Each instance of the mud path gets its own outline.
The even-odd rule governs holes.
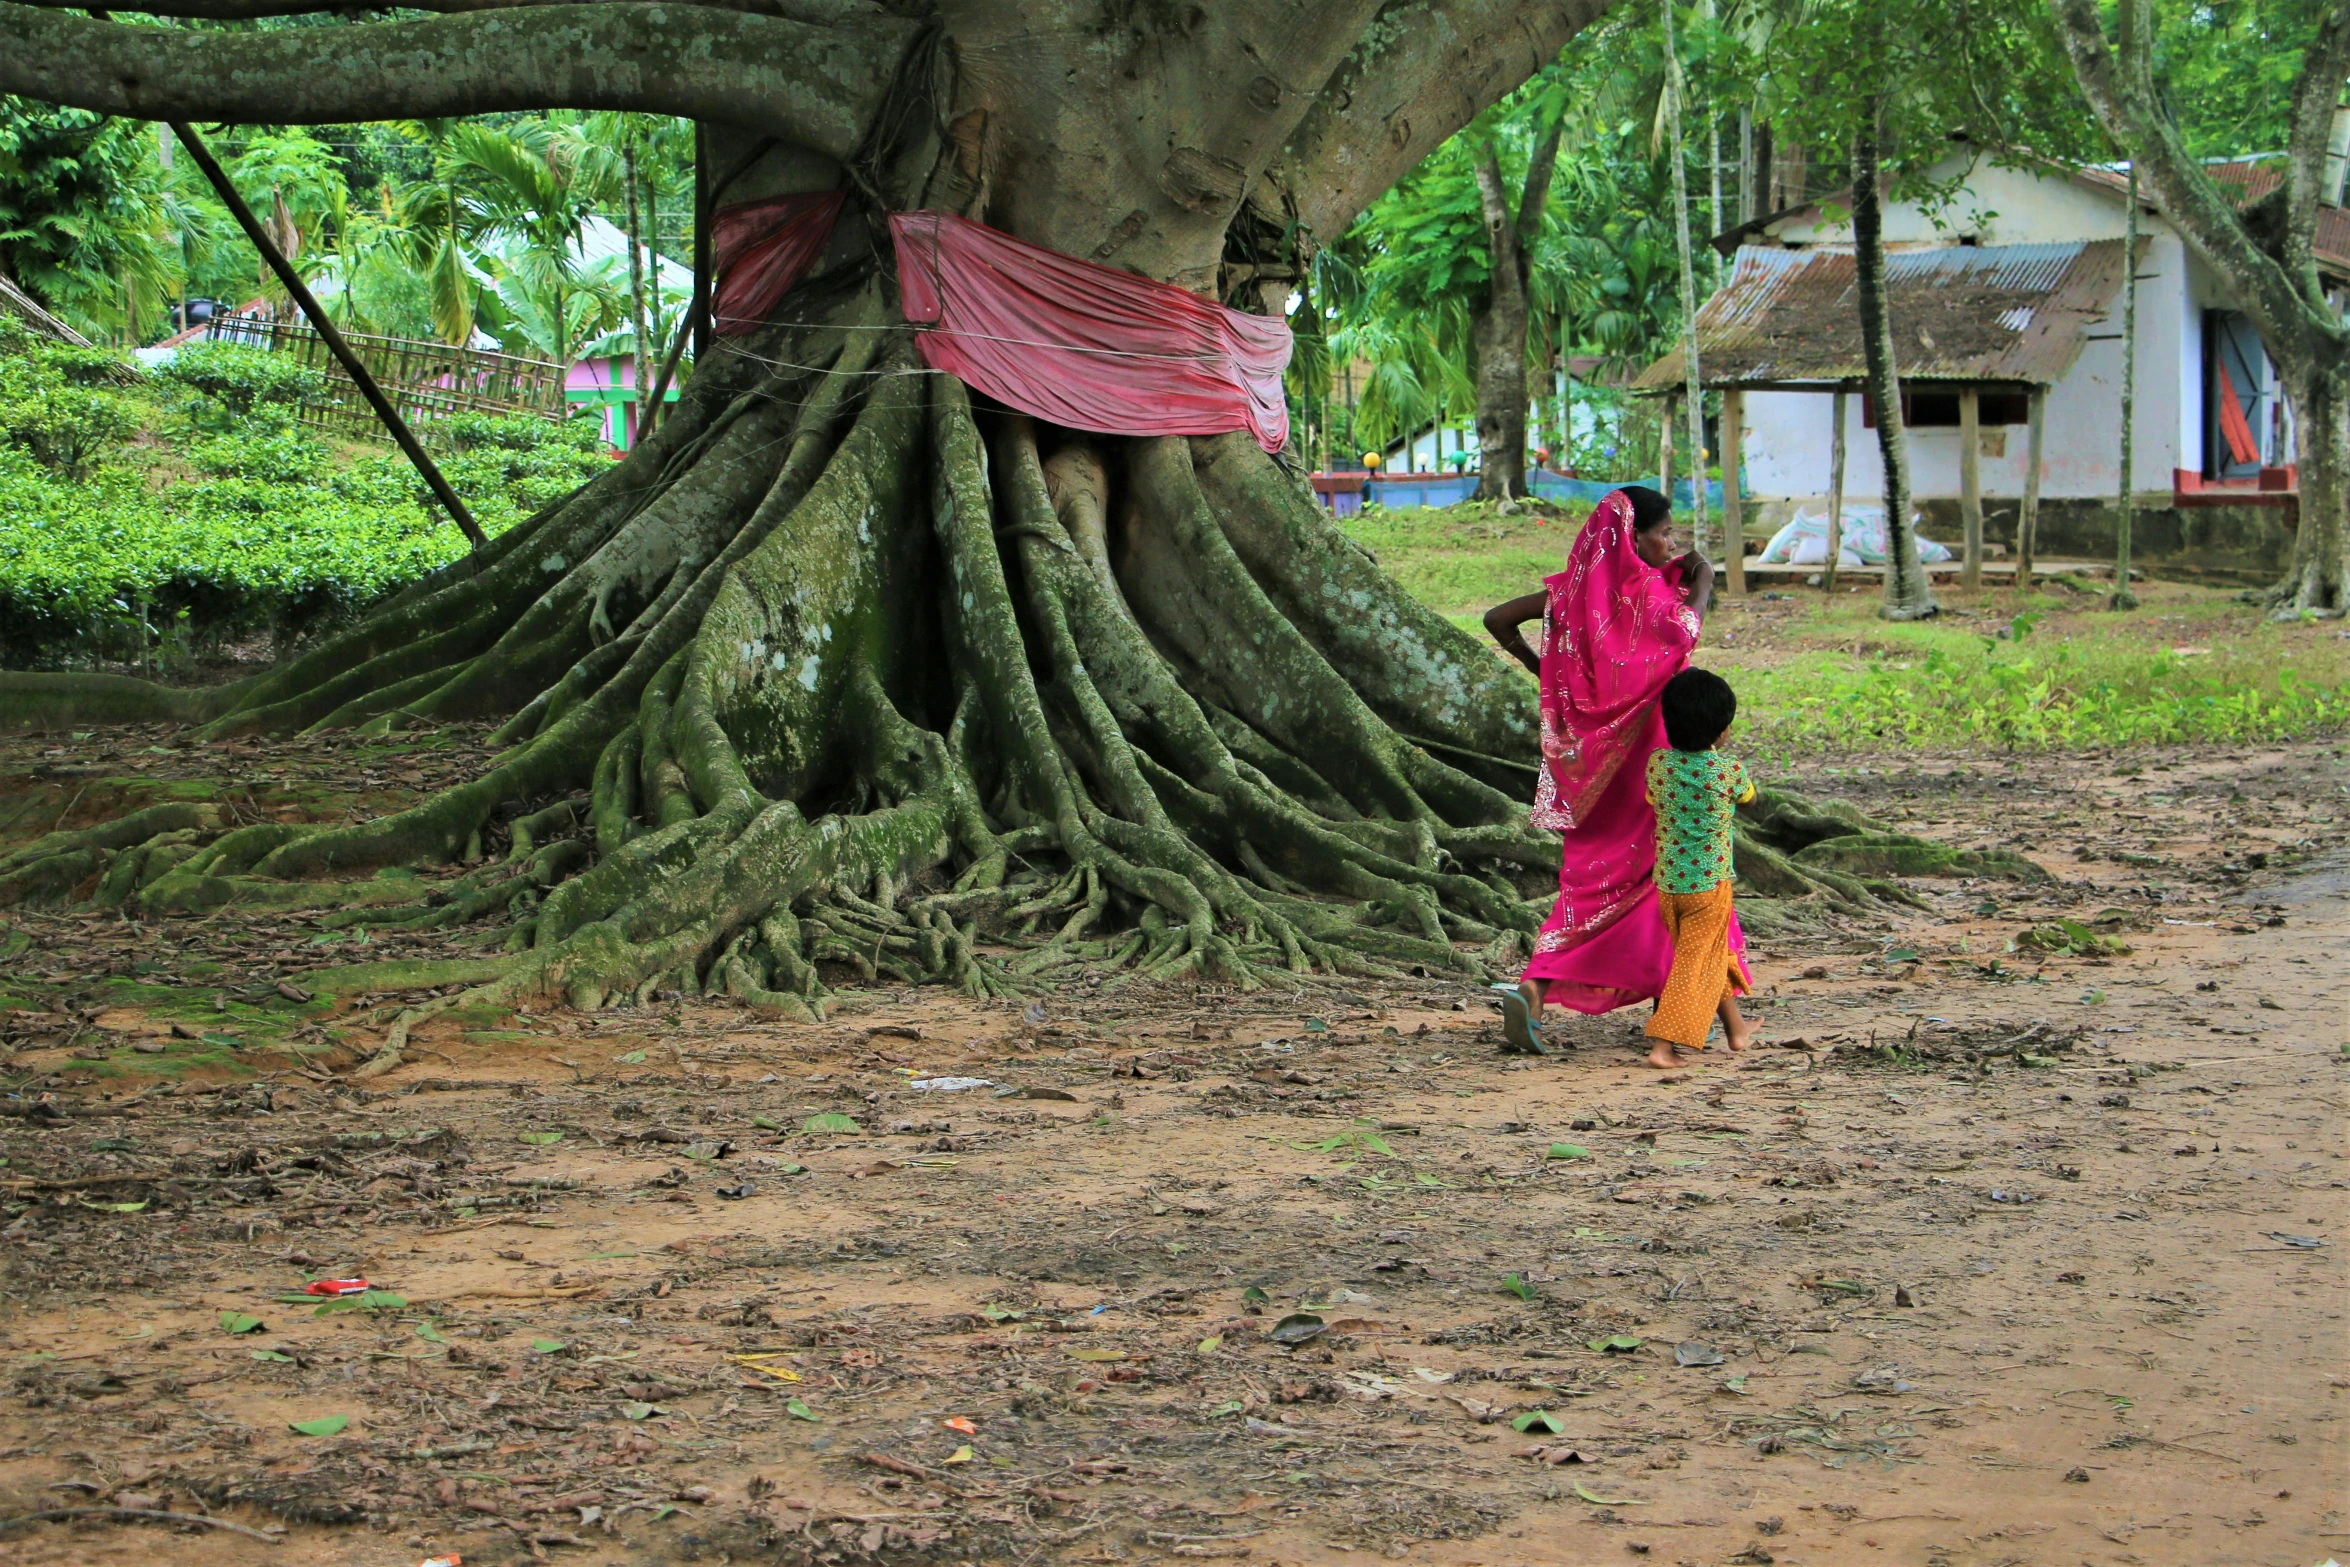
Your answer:
[[[1026,1013],[922,991],[872,994],[821,1028],[688,1001],[593,1016],[440,1019],[395,1074],[341,1083],[384,1021],[316,976],[368,953],[318,920],[16,918],[5,964],[7,1067],[0,1516],[79,1506],[194,1510],[274,1538],[113,1518],[34,1523],[0,1533],[5,1561],[344,1564],[702,1561],[1436,1563],[2316,1563],[2350,1546],[2343,1271],[2350,766],[2320,746],[2061,761],[1945,757],[1816,770],[1800,782],[1961,842],[2025,848],[2056,874],[2052,885],[1915,883],[1933,911],[1760,955],[1766,1049],[1660,1076],[1638,1066],[1629,1015],[1573,1023],[1559,1059],[1505,1061],[1474,989],[1444,980],[1240,996],[1195,986],[1067,994]],[[382,1291],[333,1312],[280,1298],[312,1278],[358,1276]],[[318,787],[401,783],[323,756]],[[1320,1326],[1290,1347],[1273,1330],[1299,1312]]]

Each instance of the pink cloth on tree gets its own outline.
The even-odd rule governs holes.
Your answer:
[[[1547,1000],[1592,1014],[1662,995],[1674,951],[1653,884],[1657,823],[1644,786],[1647,757],[1667,743],[1657,701],[1664,685],[1685,667],[1701,632],[1698,617],[1682,599],[1679,563],[1659,569],[1640,559],[1634,546],[1632,505],[1620,489],[1605,497],[1582,528],[1563,571],[1545,580],[1548,595],[1540,651],[1540,730],[1543,761],[1530,820],[1563,833],[1559,896],[1523,977],[1548,982]],[[1743,937],[1733,914],[1729,935],[1732,952],[1743,955]]]
[[[951,214],[915,210],[890,217],[905,318],[917,327],[917,348],[926,366],[949,372],[1007,406],[1066,428],[1121,435],[1208,435],[1246,429],[1268,453],[1283,447],[1289,427],[1282,377],[1294,344],[1286,320],[1235,312],[1176,287],[1067,256]]]
[[[808,272],[828,241],[846,196],[841,190],[786,195],[722,208],[713,216],[711,238],[715,279],[712,297],[713,328],[719,336],[739,336],[762,325],[779,300]]]

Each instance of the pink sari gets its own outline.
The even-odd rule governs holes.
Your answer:
[[[1662,995],[1674,955],[1655,889],[1656,825],[1645,782],[1647,758],[1666,743],[1657,701],[1663,686],[1686,666],[1701,630],[1697,615],[1682,601],[1679,565],[1653,568],[1636,555],[1631,502],[1619,491],[1607,496],[1588,519],[1562,572],[1545,580],[1548,597],[1540,648],[1540,728],[1543,763],[1530,820],[1564,835],[1559,895],[1523,977],[1547,984],[1546,1000],[1584,1013],[1600,1013]],[[1743,961],[1743,937],[1733,914],[1729,934],[1731,951]]]

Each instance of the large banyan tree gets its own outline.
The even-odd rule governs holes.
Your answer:
[[[431,17],[258,29],[131,25],[45,5],[0,2],[0,89],[140,118],[285,124],[575,107],[686,114],[703,125],[705,181],[719,203],[838,188],[851,194],[819,263],[756,330],[712,345],[665,423],[605,475],[260,678],[199,692],[98,675],[6,676],[0,699],[15,722],[188,721],[210,737],[496,718],[502,753],[475,779],[362,825],[236,827],[181,803],[35,843],[0,865],[0,898],[91,897],[152,912],[353,902],[352,883],[399,864],[478,862],[416,906],[367,908],[381,922],[491,921],[510,954],[498,990],[595,1006],[664,986],[724,991],[794,1013],[821,994],[820,964],[1005,993],[1074,962],[1253,982],[1267,972],[1422,967],[1481,974],[1512,959],[1549,906],[1558,848],[1526,822],[1537,754],[1530,685],[1475,640],[1409,597],[1332,526],[1296,473],[1245,435],[1139,438],[1045,427],[922,367],[900,308],[886,216],[938,208],[1252,312],[1281,312],[1305,251],[1558,51],[1605,0],[738,0],[428,1]],[[1745,870],[1759,891],[1863,899],[1921,846],[1782,799],[1757,823]],[[225,21],[327,9],[327,0],[148,0],[138,11]]]

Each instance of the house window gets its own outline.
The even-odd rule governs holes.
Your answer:
[[[1902,396],[1904,425],[1909,429],[1940,428],[1957,429],[1961,424],[1958,390],[1904,389]],[[1985,391],[1978,393],[1979,423],[1984,430],[2028,423],[2028,395],[2019,392]],[[1861,399],[1864,428],[1873,429],[1877,426],[1873,402],[1865,393]]]
[[[2220,480],[2255,479],[2263,464],[2264,437],[2269,421],[2269,377],[2267,355],[2256,331],[2242,314],[2214,309],[2205,313],[2204,441],[2205,477]]]

